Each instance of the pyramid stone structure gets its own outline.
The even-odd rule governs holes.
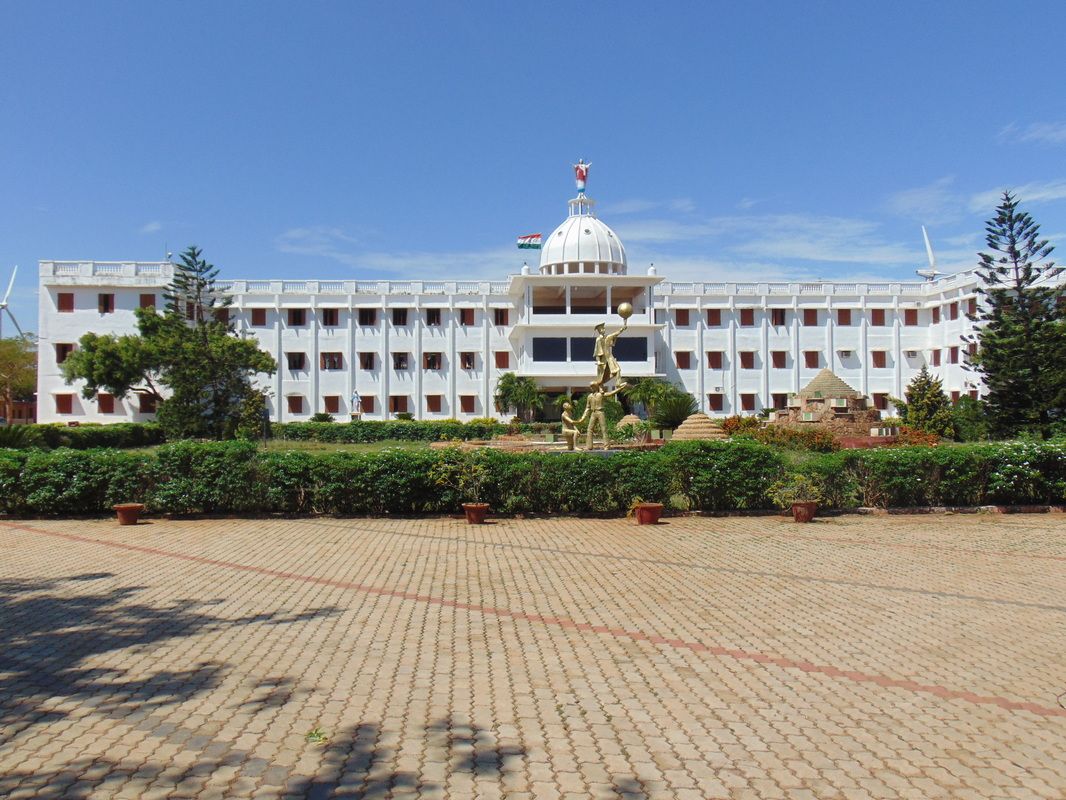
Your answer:
[[[687,417],[673,433],[672,439],[676,441],[707,440],[723,440],[727,438],[719,423],[703,413],[698,412]]]
[[[618,423],[618,427],[622,427],[628,425],[638,425],[643,422],[636,414],[626,414]]]
[[[776,412],[772,424],[802,427],[813,425],[821,425],[840,435],[867,436],[872,428],[877,427],[880,420],[880,411],[869,406],[865,397],[826,367],[820,371],[790,402],[787,409]]]

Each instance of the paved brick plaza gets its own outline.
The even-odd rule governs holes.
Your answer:
[[[305,797],[1057,798],[1066,794],[1066,585],[1066,518],[1060,515],[839,517],[801,528],[778,518],[688,518],[645,529],[624,520],[503,520],[477,529],[453,520],[160,520],[130,529],[105,521],[0,522],[0,797]],[[323,745],[305,741],[315,727],[330,737]]]

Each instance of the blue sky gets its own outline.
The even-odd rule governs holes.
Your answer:
[[[40,259],[151,260],[194,243],[230,278],[504,277],[523,263],[513,237],[556,227],[575,191],[570,166],[580,157],[593,163],[588,191],[627,246],[631,270],[655,261],[661,274],[680,281],[738,278],[910,278],[925,259],[919,224],[928,225],[943,270],[973,267],[998,191],[1012,187],[1052,241],[1066,248],[1066,89],[1057,32],[1066,27],[1066,3],[1039,3],[424,3],[33,3],[0,1],[0,280],[21,265],[11,307],[26,328],[36,328],[36,262]]]

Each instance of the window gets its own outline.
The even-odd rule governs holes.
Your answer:
[[[721,327],[721,309],[707,309],[706,312],[707,322],[707,326],[712,327]]]
[[[370,308],[360,308],[358,311],[358,325],[365,327],[376,325],[376,309]]]
[[[142,293],[139,297],[139,307],[143,309],[156,307],[156,297],[154,293]]]
[[[754,351],[742,351],[738,353],[740,361],[740,365],[742,369],[755,369],[755,355]]]
[[[976,342],[969,342],[966,349],[968,355],[971,357],[976,356],[978,347]]]
[[[979,398],[979,394],[978,390],[974,389],[969,391],[969,397],[974,400],[978,400]]]
[[[787,364],[787,351],[772,351],[771,355],[773,368],[780,369],[786,368]]]
[[[55,396],[56,414],[69,414],[73,413],[73,394],[57,394]]]
[[[721,370],[723,366],[723,353],[720,351],[707,351],[707,365],[709,369]]]
[[[288,412],[292,414],[303,414],[303,397],[299,395],[289,395],[287,398],[287,404]]]
[[[754,327],[754,309],[750,308],[740,309],[740,325],[743,327]]]
[[[837,324],[843,326],[850,326],[852,323],[852,314],[851,309],[837,309]]]
[[[460,395],[460,408],[462,413],[470,414],[475,412],[476,395]]]
[[[266,308],[253,308],[251,311],[251,325],[257,327],[262,327],[267,324],[266,320],[267,312]]]
[[[217,308],[212,313],[215,321],[228,325],[230,318],[230,309],[228,308]]]
[[[871,309],[871,325],[876,326],[886,326],[886,317],[884,309]]]
[[[441,370],[443,358],[441,353],[423,353],[423,369],[430,370]]]
[[[948,306],[949,312],[949,320],[957,320],[959,315],[959,302],[953,302]]]
[[[462,308],[460,311],[460,324],[463,326],[471,326],[475,324],[475,309],[471,308]]]
[[[950,398],[953,405],[958,402],[960,398],[960,391],[951,391]]]
[[[441,326],[442,322],[441,308],[430,308],[426,310],[426,326]]]
[[[819,324],[818,315],[818,309],[804,309],[803,314],[803,322],[804,326],[816,326]]]
[[[932,323],[937,325],[940,321],[940,317],[941,315],[939,306],[935,306],[931,309],[932,315]]]
[[[509,352],[505,351],[495,351],[494,356],[495,366],[501,369],[505,369],[509,368]]]
[[[475,353],[471,352],[462,352],[460,355],[460,365],[462,370],[471,370],[475,368]]]
[[[935,349],[931,351],[931,362],[933,366],[941,366],[941,349]]]
[[[917,309],[904,309],[904,326],[918,326],[918,313]]]
[[[62,364],[73,351],[74,351],[75,345],[71,343],[55,343],[55,355],[57,364]]]
[[[366,396],[360,396],[360,401],[363,414],[373,414],[375,407],[375,398],[371,395]]]
[[[305,353],[301,352],[287,352],[286,357],[288,369],[292,371],[296,371],[305,369],[306,359]]]
[[[959,364],[959,347],[954,346],[949,348],[949,364]]]
[[[114,413],[114,396],[106,393],[100,393],[97,395],[98,413],[105,414],[109,414]]]
[[[100,293],[98,296],[98,309],[99,313],[104,314],[113,313],[115,310],[115,295],[112,293]]]
[[[691,353],[687,351],[680,351],[675,354],[677,368],[686,370],[691,368]]]
[[[323,370],[339,370],[343,369],[343,356],[341,352],[322,352],[320,355],[320,368]]]
[[[337,414],[340,410],[340,397],[337,395],[325,395],[323,398],[324,409],[325,413],[332,414]]]
[[[888,406],[888,397],[887,393],[873,393],[872,397],[875,408],[879,410],[886,410]]]
[[[287,321],[289,326],[296,327],[300,327],[306,325],[306,309],[300,308],[287,309]]]
[[[875,368],[885,368],[887,365],[887,356],[885,351],[871,351],[872,366]]]
[[[138,409],[141,414],[152,414],[156,413],[157,407],[157,400],[155,396],[143,393],[138,395]]]
[[[409,354],[405,352],[392,352],[393,368],[395,370],[408,370]]]
[[[375,367],[375,353],[371,352],[362,352],[358,354],[359,360],[360,368],[364,370],[373,370]]]
[[[689,309],[676,309],[674,313],[675,315],[675,327],[687,327],[689,324]]]
[[[494,314],[494,324],[497,326],[507,326],[509,323],[509,310],[504,308],[498,308],[493,310]]]
[[[771,311],[771,324],[774,326],[782,326],[786,325],[786,309],[780,308],[773,308]]]
[[[337,327],[339,324],[339,310],[335,308],[327,308],[322,310],[322,323],[323,327]]]
[[[57,294],[57,308],[58,312],[69,313],[74,311],[74,294],[69,292],[61,292]]]
[[[191,303],[185,303],[185,315],[187,320],[195,320],[197,317],[196,310],[196,306]]]
[[[783,410],[787,409],[788,401],[788,393],[774,393],[771,395],[772,401],[772,405],[775,410]]]
[[[754,411],[756,407],[756,395],[753,393],[743,393],[740,395],[741,399],[741,408],[745,411]]]
[[[722,411],[724,406],[724,398],[722,393],[710,393],[708,396],[708,406],[711,411]]]
[[[395,326],[406,326],[407,324],[408,309],[404,308],[393,308],[391,313],[392,317],[392,324]]]
[[[442,408],[442,403],[443,395],[437,394],[431,394],[425,396],[426,404],[426,410],[430,413],[440,413]]]
[[[390,413],[406,413],[408,410],[408,397],[403,395],[391,395],[389,398],[389,407]]]
[[[804,351],[804,359],[806,368],[813,369],[820,367],[820,351]]]
[[[967,300],[968,315],[977,315],[977,302],[976,298],[971,298]],[[971,396],[976,393],[971,392]]]

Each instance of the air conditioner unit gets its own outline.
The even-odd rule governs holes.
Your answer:
[[[838,351],[840,356],[843,358],[847,358],[851,356],[852,351],[847,349],[842,349]]]
[[[815,421],[815,416],[816,416],[814,412],[803,412],[801,416],[802,416],[802,421],[811,421],[811,422]]]
[[[917,350],[905,350],[905,356],[909,358],[915,358],[919,354]]]
[[[799,398],[790,398],[788,401],[788,408],[799,408],[802,404]]]

